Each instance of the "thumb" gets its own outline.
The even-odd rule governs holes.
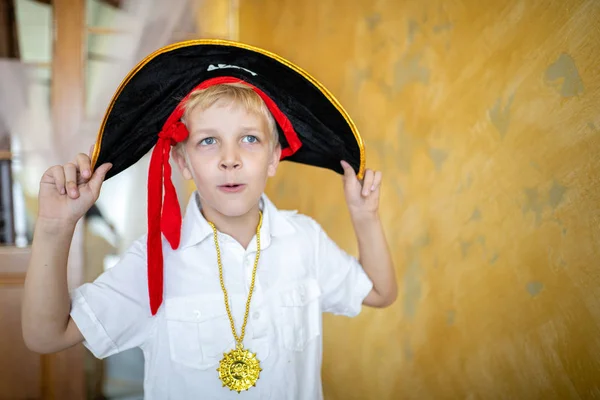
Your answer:
[[[110,163],[104,163],[100,167],[96,169],[88,184],[93,193],[95,197],[99,197],[100,189],[107,173],[111,169],[113,165]]]
[[[355,180],[356,180],[356,174],[354,170],[351,166],[350,164],[343,160],[340,163],[344,171],[344,181],[347,182],[351,182]]]

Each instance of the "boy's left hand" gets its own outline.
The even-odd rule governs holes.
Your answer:
[[[352,167],[346,161],[340,161],[344,171],[344,191],[347,204],[352,217],[358,217],[376,215],[378,210],[379,202],[380,188],[382,179],[382,175],[381,171],[374,171],[370,169],[366,170],[362,183],[358,179]]]

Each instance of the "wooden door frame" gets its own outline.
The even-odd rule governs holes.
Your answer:
[[[61,158],[75,156],[75,152],[68,143],[78,143],[73,139],[77,136],[83,122],[85,106],[85,65],[86,43],[86,17],[85,0],[53,0],[53,49],[51,67],[51,112],[54,141],[63,152],[58,153]],[[42,364],[44,388],[44,399],[85,399],[85,389],[84,348],[81,343],[69,349],[44,357]],[[80,223],[75,231],[69,255],[68,268],[69,290],[83,284],[83,232]]]

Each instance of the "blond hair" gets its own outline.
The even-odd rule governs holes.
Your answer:
[[[191,112],[196,109],[205,110],[211,107],[218,101],[223,100],[227,101],[227,105],[235,104],[243,107],[247,112],[264,118],[271,135],[270,141],[272,150],[279,142],[279,138],[276,123],[271,113],[262,99],[252,88],[242,83],[226,83],[212,86],[192,92],[186,101],[183,105],[184,111],[182,122],[188,126],[186,122]]]

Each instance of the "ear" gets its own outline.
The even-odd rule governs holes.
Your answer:
[[[185,150],[185,144],[180,144],[182,145],[173,147],[171,154],[173,159],[175,160],[178,167],[183,177],[187,180],[191,180],[193,176],[185,156],[184,154]]]
[[[271,155],[271,159],[268,166],[268,176],[271,177],[275,176],[280,160],[282,150],[281,149],[281,145],[282,144],[278,143],[273,150]]]

